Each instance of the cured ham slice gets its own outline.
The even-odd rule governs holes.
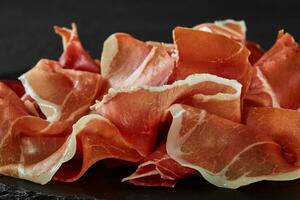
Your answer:
[[[0,131],[0,155],[1,159],[0,164],[0,174],[28,180],[42,184],[49,182],[62,163],[70,160],[75,152],[74,151],[75,138],[70,134],[69,136],[71,124],[70,122],[60,122],[50,123],[42,119],[28,115],[22,102],[14,92],[2,83],[0,83],[0,98],[1,102],[0,107],[0,116],[1,120]]]
[[[165,43],[153,41],[147,41],[146,43],[150,45],[158,47],[162,45],[166,50],[171,57],[173,57],[173,59],[176,59],[177,54],[176,52],[176,48],[174,44],[172,43]]]
[[[267,134],[282,147],[282,153],[288,162],[300,168],[300,148],[299,150],[300,142],[300,113],[297,111],[287,109],[275,108],[257,107],[259,108],[252,108],[248,109],[247,116],[246,125],[254,129],[257,129],[266,133]]]
[[[69,69],[63,69],[58,62],[44,59],[43,59],[38,62],[36,66],[24,74],[19,78],[22,82],[27,95],[34,99],[39,106],[41,110],[46,117],[48,121],[69,120],[76,119],[88,111],[90,105],[100,96],[104,83],[105,83],[101,76],[95,73],[80,71]]]
[[[260,46],[260,45],[254,42],[250,41],[246,41],[246,46],[247,48],[251,53],[249,57],[249,60],[252,65],[253,65],[262,57],[265,52],[264,51]]]
[[[196,176],[198,173],[194,170],[189,168],[183,167],[178,163],[169,157],[166,151],[166,146],[164,141],[158,148],[143,161],[143,163],[139,165],[136,171],[128,177],[125,178],[121,181],[128,181],[133,184],[137,185],[150,186],[159,186],[174,187],[178,179],[181,179],[185,177],[192,176]]]
[[[208,73],[217,75],[221,77],[238,80],[244,86],[243,91],[244,93],[247,89],[251,79],[251,66],[248,60],[249,52],[245,46],[225,36],[209,32],[180,27],[176,27],[173,32],[174,41],[177,47],[178,53],[178,60],[177,65],[172,76],[174,80],[180,80],[186,78],[188,75],[198,73]]]
[[[174,61],[168,53],[168,49],[164,45],[160,44],[154,46],[138,40],[127,34],[121,33],[117,33],[110,36],[104,43],[101,61],[101,73],[105,79],[106,77],[109,83],[112,88],[121,88],[133,86],[143,86],[141,85],[157,86],[165,84],[173,70],[174,66]]]
[[[175,160],[183,166],[198,170],[205,179],[216,186],[230,188],[235,188],[255,182],[263,180],[292,180],[300,177],[300,171],[298,167],[290,163],[290,159],[286,159],[282,151],[282,146],[271,138],[271,137],[260,130],[256,131],[245,126],[213,115],[203,110],[176,104],[170,108],[173,119],[168,135],[166,147],[167,151],[171,158]],[[256,126],[255,122],[252,126]]]
[[[221,78],[214,75],[206,74],[197,74],[190,76],[184,80],[177,81],[171,85],[167,85],[159,87],[152,87],[146,86],[120,90],[110,89],[107,95],[104,96],[102,101],[95,104],[93,107],[98,113],[107,118],[121,130],[121,134],[130,147],[134,148],[143,156],[149,155],[152,151],[156,141],[157,131],[164,115],[169,106],[176,102],[185,102],[194,106],[200,107],[208,110],[212,110],[221,114],[228,115],[234,120],[239,121],[240,117],[240,102],[241,86],[237,81]],[[215,108],[219,101],[221,101],[228,106],[222,108],[222,112]],[[224,112],[227,108],[229,112]]]
[[[119,159],[134,162],[141,160],[142,158],[137,151],[129,147],[124,140],[118,128],[113,125],[110,121],[99,115],[95,114],[90,114],[83,117],[79,120],[73,125],[73,130],[72,135],[76,135],[77,140],[76,149],[76,153],[72,160],[64,164],[55,175],[54,179],[57,180],[67,182],[75,181],[81,177],[91,165],[100,160],[111,158]]]
[[[226,36],[227,37],[237,41],[238,42],[244,43],[246,38],[246,26],[244,21],[237,21],[229,19],[227,20],[216,21],[213,23],[206,23],[200,24],[192,28],[203,31],[210,32]]]
[[[78,70],[91,72],[98,73],[100,72],[100,67],[99,63],[93,60],[89,54],[83,47],[79,39],[76,25],[73,22],[72,26],[72,30],[66,28],[62,28],[57,26],[54,27],[55,32],[61,36],[63,40],[63,43],[64,51],[60,58],[59,57],[59,62],[63,68]]]
[[[11,89],[20,97],[22,97],[23,96],[25,92],[24,88],[22,84],[19,80],[1,80],[1,82],[3,82],[5,84]]]
[[[300,47],[298,43],[296,43],[293,37],[287,33],[285,34],[281,33],[278,39],[272,48],[265,53],[255,65],[255,71],[247,96],[245,100],[247,105],[252,106],[262,106],[279,107],[293,109],[299,109],[300,105],[300,94],[294,91],[300,90],[300,76],[299,78],[300,70]]]
[[[191,176],[195,176],[200,175],[195,170],[188,168],[182,166],[174,160],[167,154],[166,149],[165,141],[163,141],[157,149],[153,153],[146,157],[142,163],[138,167],[136,171],[128,177],[124,178],[123,181],[128,181],[133,184],[137,185],[152,186],[161,186],[174,187],[177,181],[183,178]],[[229,101],[225,98],[209,98],[209,96],[202,95],[202,98],[206,99],[206,102],[201,101],[197,101],[196,95],[181,102],[186,104],[191,105],[202,108],[206,107],[211,113],[214,113],[227,118],[234,121],[240,121],[239,111],[235,109],[239,109],[238,104]],[[236,113],[232,115],[228,115],[228,113]],[[205,106],[206,103],[209,103],[209,106]],[[237,99],[239,98],[237,95]]]

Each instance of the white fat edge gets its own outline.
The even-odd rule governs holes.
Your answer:
[[[210,28],[206,26],[200,27],[197,26],[193,28],[201,31],[213,33],[213,32]]]
[[[108,37],[105,41],[103,45],[103,48],[101,56],[101,74],[105,77],[109,74],[110,70],[110,66],[112,62],[117,54],[119,50],[118,43],[116,36],[116,34],[112,34],[112,35]]]
[[[201,99],[202,102],[207,102],[216,100],[220,101],[228,101],[232,100],[239,99],[241,95],[241,88],[242,88],[241,84],[237,84],[233,85],[229,85],[237,91],[234,93],[224,93],[220,92],[216,94],[212,95],[197,94],[192,97],[196,99]]]
[[[19,178],[29,180],[37,183],[44,184],[48,183],[52,178],[54,175],[58,170],[62,164],[72,159],[74,156],[76,152],[76,136],[80,133],[82,129],[84,129],[87,123],[94,119],[102,120],[112,125],[110,121],[100,115],[96,114],[91,114],[85,116],[81,118],[74,124],[72,128],[72,132],[63,145],[55,152],[50,156],[36,164],[31,168],[33,169],[27,169],[23,164],[19,164],[18,169],[18,174]],[[48,165],[53,167],[48,171],[47,172],[41,174],[37,172],[41,166],[45,166],[46,169]],[[53,164],[53,160],[59,160],[54,166]],[[63,148],[64,149],[63,153],[61,156],[61,152]]]
[[[183,166],[197,170],[207,181],[219,187],[229,188],[233,189],[256,182],[264,180],[278,180],[276,181],[292,180],[300,178],[300,169],[293,171],[285,173],[279,173],[275,175],[264,176],[252,177],[247,177],[247,173],[235,180],[227,180],[225,175],[228,169],[233,163],[239,159],[239,156],[248,150],[256,146],[261,145],[267,144],[278,145],[277,143],[273,142],[266,141],[262,142],[257,142],[248,146],[240,152],[232,159],[228,165],[224,167],[221,171],[217,173],[213,173],[207,170],[189,162],[182,158],[181,146],[183,145],[192,132],[196,127],[194,127],[186,134],[179,139],[179,136],[182,124],[182,113],[185,112],[183,108],[180,105],[176,104],[170,107],[170,111],[173,117],[173,121],[169,130],[168,135],[166,146],[167,152],[169,156]],[[199,121],[203,120],[204,114]],[[173,141],[177,141],[176,143]]]
[[[217,25],[222,25],[220,26],[224,27],[224,24],[230,23],[235,24],[241,27],[242,31],[246,33],[247,29],[247,28],[246,24],[244,20],[239,20],[228,19],[224,20],[216,20],[214,23]]]
[[[225,188],[234,189],[256,182],[265,180],[274,181],[281,181],[294,180],[300,178],[300,169],[289,172],[284,173],[280,173],[273,175],[268,175],[253,177],[248,177],[246,172],[243,176],[242,176],[237,179],[233,180],[228,180],[226,176],[225,175],[227,171],[230,166],[238,157],[244,150],[238,154],[228,165],[219,172],[217,173],[213,173],[205,169],[191,163],[190,163],[183,159],[179,157],[175,156],[174,157],[170,155],[175,160],[181,164],[182,166],[194,169],[201,173],[201,174],[207,181],[216,186]],[[275,145],[277,143],[269,142],[258,142],[248,146],[248,147],[244,149],[247,150],[254,147],[254,146],[266,144],[270,143]]]
[[[143,72],[148,63],[149,63],[154,56],[156,52],[157,49],[158,48],[153,46],[151,50],[147,56],[144,60],[136,69],[122,84],[123,86],[121,87],[127,87],[136,81],[140,76]]]
[[[277,99],[278,99],[276,94],[273,90],[268,81],[264,75],[259,68],[260,67],[255,68],[258,70],[256,70],[257,72],[257,76],[258,78],[262,83],[264,87],[263,87],[266,92],[271,96],[272,102],[272,107],[279,108],[280,108],[280,105]]]
[[[30,95],[38,104],[40,108],[43,113],[47,118],[47,121],[51,122],[59,120],[61,116],[61,106],[45,100],[39,97],[32,88],[30,84],[26,78],[26,75],[24,74],[18,78],[22,83],[24,87],[26,94]]]
[[[98,109],[105,103],[110,99],[117,95],[119,93],[125,92],[129,93],[138,91],[139,90],[147,90],[151,92],[162,92],[171,89],[175,87],[178,87],[186,85],[191,86],[198,84],[202,82],[213,82],[215,83],[229,86],[235,89],[237,92],[241,90],[242,85],[238,82],[236,80],[223,78],[215,75],[204,73],[200,73],[202,74],[195,74],[189,75],[186,79],[182,80],[178,80],[174,82],[174,83],[170,85],[156,86],[141,86],[137,87],[135,86],[129,88],[117,89],[111,88],[108,90],[108,94],[106,94],[100,102],[98,100],[92,107],[92,109]]]
[[[155,175],[160,175],[158,171],[154,170],[152,170],[146,173],[136,175],[132,176],[131,175],[122,179],[121,182],[129,181],[130,180],[142,178]]]

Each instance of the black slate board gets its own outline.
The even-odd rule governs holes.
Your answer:
[[[0,199],[16,198],[23,199],[106,199],[113,200],[117,199],[134,200],[141,200],[189,199],[210,199],[214,200],[221,199],[274,199],[300,199],[300,180],[296,181],[280,182],[269,182],[265,181],[246,186],[236,190],[225,189],[216,187],[210,184],[201,178],[192,178],[180,181],[175,188],[147,187],[142,187],[131,185],[127,183],[120,183],[121,178],[129,174],[132,171],[128,169],[112,169],[108,170],[99,163],[94,166],[78,181],[71,183],[63,183],[53,181],[43,186],[26,181],[7,177],[0,177]]]

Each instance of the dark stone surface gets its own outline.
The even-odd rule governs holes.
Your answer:
[[[84,197],[74,196],[76,195],[70,196],[64,196],[52,194],[43,193],[43,192],[29,190],[22,187],[16,187],[11,185],[7,185],[3,183],[0,183],[0,199],[32,199],[39,200],[37,199],[44,200],[42,199],[57,200],[69,200],[73,199],[76,200],[87,199],[85,200],[91,199],[95,199],[93,198]]]
[[[180,181],[175,188],[147,187],[140,187],[120,182],[121,178],[129,174],[134,169],[107,169],[99,163],[94,166],[78,181],[71,183],[64,183],[52,181],[44,186],[26,181],[7,177],[0,177],[0,198],[5,199],[9,198],[16,199],[47,199],[98,199],[117,200],[121,199],[130,200],[177,200],[186,199],[193,200],[206,199],[217,200],[221,199],[244,200],[264,200],[268,199],[277,200],[285,199],[290,200],[300,200],[300,181],[277,182],[265,181],[253,184],[234,190],[215,187],[201,178],[193,178]]]

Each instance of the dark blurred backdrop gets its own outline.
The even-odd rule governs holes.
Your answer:
[[[158,1],[150,0],[146,1],[138,0],[110,0],[105,1],[101,0],[95,1],[90,0],[82,1],[68,0],[70,1],[57,0],[45,1],[39,0],[13,1],[0,0],[0,73],[1,77],[17,72],[20,72],[30,68],[41,58],[50,58],[57,59],[62,51],[61,40],[53,31],[53,25],[70,26],[70,22],[76,22],[79,30],[79,34],[85,48],[90,51],[93,56],[99,58],[103,42],[109,35],[115,32],[127,32],[138,38],[145,40],[154,40],[170,42],[172,38],[171,30],[177,25],[186,26],[192,26],[204,22],[230,18],[237,19],[245,19],[248,29],[248,38],[260,42],[264,48],[268,48],[273,42],[279,29],[284,29],[292,34],[300,40],[300,0],[287,0],[281,1],[277,0],[267,1],[240,0],[238,1],[220,1],[212,0],[206,1],[200,0],[194,1],[188,0],[174,1]]]

